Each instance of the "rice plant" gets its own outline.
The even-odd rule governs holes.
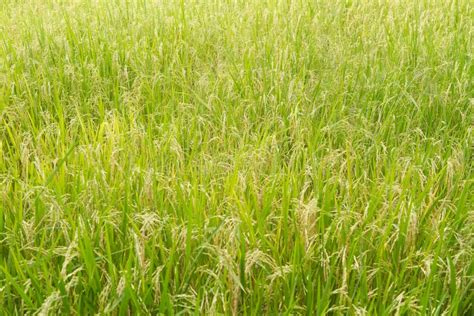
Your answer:
[[[429,314],[472,315],[474,311],[474,176],[473,169],[474,85],[473,49],[474,7],[470,0],[262,0],[0,0],[0,314],[81,315],[99,314],[232,315],[424,315]]]

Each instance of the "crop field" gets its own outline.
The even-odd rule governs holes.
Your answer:
[[[0,0],[0,315],[326,315],[474,315],[474,64],[474,3],[469,0],[162,0]]]

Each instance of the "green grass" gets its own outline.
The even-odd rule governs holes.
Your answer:
[[[176,1],[118,0],[104,1],[1,0],[0,9],[0,314],[242,314],[247,315],[314,314],[472,314],[474,310],[474,206],[473,153],[474,101],[473,68],[474,6],[470,0],[331,1],[237,0]]]

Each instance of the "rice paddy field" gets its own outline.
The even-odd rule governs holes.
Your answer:
[[[148,1],[144,0],[0,0],[0,315],[83,315],[461,315],[474,315],[474,188],[473,151],[474,103],[473,68],[474,4],[468,0],[319,1],[253,0]]]

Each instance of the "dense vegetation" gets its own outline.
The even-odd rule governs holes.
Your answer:
[[[0,13],[0,314],[186,313],[209,314],[469,314],[473,312],[474,293],[473,80],[473,6],[470,0],[329,1],[243,0],[171,1],[121,0],[105,1],[1,0]]]

